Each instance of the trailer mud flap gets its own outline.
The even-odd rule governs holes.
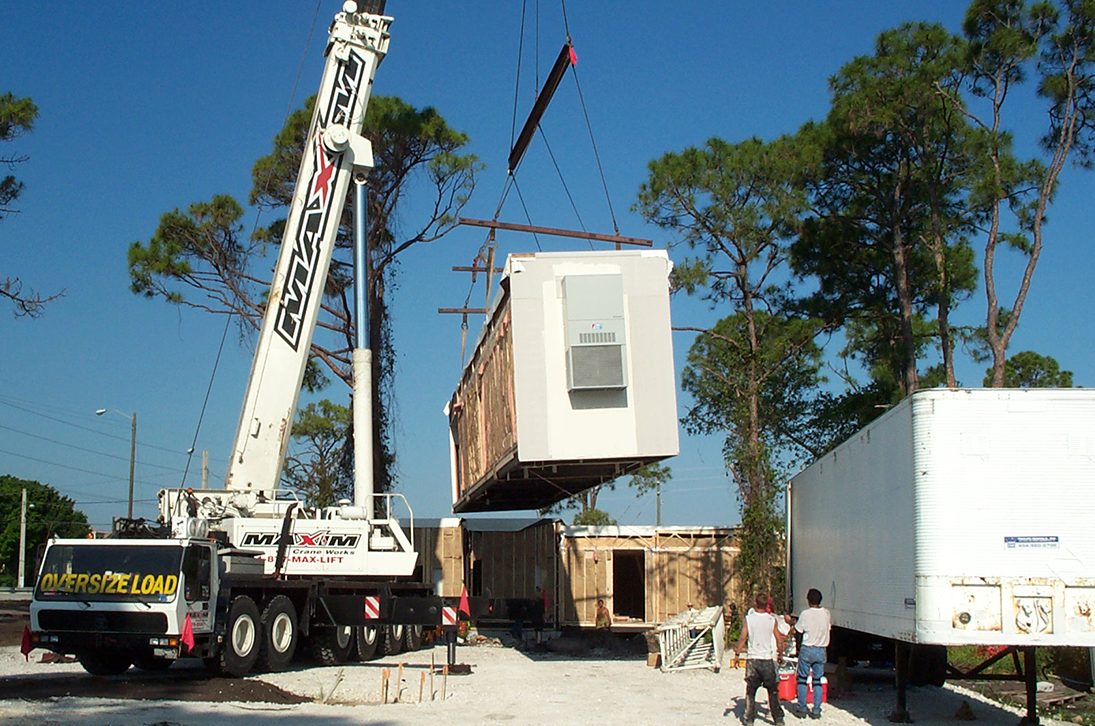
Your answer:
[[[360,626],[375,622],[376,620],[367,621],[364,614],[363,599],[360,595],[324,595],[319,597],[321,608],[327,617],[322,619],[333,625],[354,626]]]

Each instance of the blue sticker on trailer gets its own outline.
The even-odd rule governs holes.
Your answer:
[[[1004,541],[1007,548],[1012,549],[1055,548],[1059,546],[1059,536],[1005,536]]]

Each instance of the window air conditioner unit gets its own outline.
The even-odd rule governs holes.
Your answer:
[[[589,275],[568,275],[563,278],[562,289],[564,299],[567,373],[567,384],[570,391],[614,389],[627,388],[626,331],[624,312],[623,279],[621,274],[593,274]]]

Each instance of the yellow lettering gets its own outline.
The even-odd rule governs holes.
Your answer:
[[[152,594],[155,581],[155,576],[151,575],[145,575],[141,584],[141,590],[143,594]]]
[[[76,578],[73,592],[83,592],[86,590],[89,577],[87,573],[80,573]]]
[[[56,584],[56,576],[52,573],[44,573],[41,578],[39,585],[40,589],[46,591],[53,589]]]
[[[99,574],[92,574],[89,578],[87,593],[92,594],[98,594],[101,588],[103,575]]]
[[[177,575],[168,575],[165,579],[162,591],[164,595],[173,595],[176,591],[179,579]]]
[[[129,583],[130,573],[121,573],[116,575],[116,577],[118,580],[118,584],[117,588],[118,594],[125,594]]]

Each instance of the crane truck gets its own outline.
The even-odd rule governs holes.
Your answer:
[[[157,524],[119,518],[110,537],[99,539],[53,539],[47,545],[32,598],[29,645],[76,656],[87,672],[99,675],[122,673],[132,665],[149,670],[168,668],[179,657],[200,657],[214,671],[240,677],[256,669],[284,670],[304,643],[321,663],[331,664],[420,646],[423,627],[455,622],[453,611],[424,584],[414,582],[413,512],[401,494],[374,492],[371,473],[370,352],[367,347],[364,283],[366,260],[365,180],[372,163],[371,143],[360,135],[375,71],[388,50],[392,18],[383,14],[383,0],[347,1],[330,26],[325,63],[223,490],[169,489],[160,492]],[[354,191],[355,316],[358,322],[354,356],[355,490],[353,500],[322,508],[308,506],[278,485],[339,223],[352,184]],[[399,519],[411,521],[406,532]]]

